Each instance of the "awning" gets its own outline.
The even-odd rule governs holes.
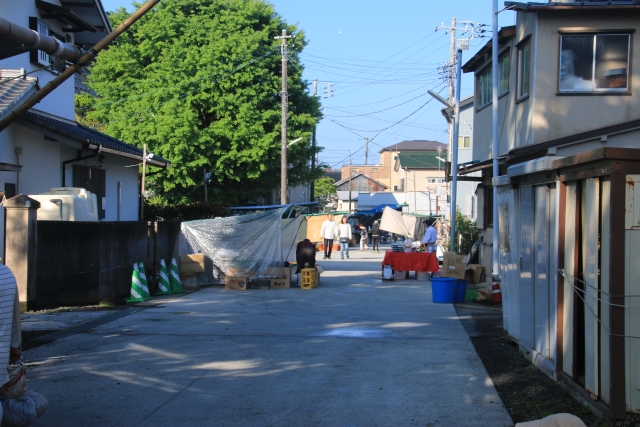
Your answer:
[[[83,18],[68,8],[49,3],[41,0],[36,0],[36,7],[46,12],[41,15],[45,19],[55,19],[70,26],[72,28],[63,28],[63,31],[69,32],[76,31],[78,32],[85,31],[97,32],[99,30]]]
[[[379,213],[383,212],[386,207],[388,207],[394,210],[397,210],[398,206],[397,204],[382,204],[371,209],[372,212],[375,213]]]

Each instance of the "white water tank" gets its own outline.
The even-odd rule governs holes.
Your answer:
[[[87,191],[83,188],[69,187],[60,187],[58,188],[52,188],[47,192],[43,194],[33,195],[28,196],[39,201],[41,205],[37,212],[37,220],[60,221],[98,221],[97,198],[95,194]]]

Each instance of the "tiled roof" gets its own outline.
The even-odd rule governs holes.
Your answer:
[[[12,70],[0,69],[0,120],[8,114],[27,98],[35,92],[38,79],[34,77],[21,76],[22,71],[18,70]]]
[[[387,187],[389,186],[373,178],[369,175],[365,173],[361,172],[357,172],[359,173],[355,173],[351,176],[351,180],[361,175],[385,188],[389,188]],[[334,183],[333,185],[335,186],[339,186],[343,184],[348,182],[350,178],[348,177]]]
[[[30,122],[44,127],[68,137],[84,144],[89,144],[89,148],[93,149],[102,148],[110,150],[114,152],[113,154],[122,153],[129,157],[133,157],[142,159],[143,153],[142,149],[136,147],[70,120],[37,110],[33,108],[24,114],[17,122]],[[157,166],[169,166],[169,161],[159,156],[154,154],[148,162]]]
[[[398,159],[400,163],[400,168],[415,169],[437,169],[439,168],[444,169],[445,163],[437,159],[437,157],[444,159],[446,159],[446,151],[443,151],[440,157],[437,152],[400,152],[398,155]]]
[[[447,144],[435,141],[421,140],[413,140],[411,141],[403,141],[396,144],[391,145],[382,149],[380,152],[389,151],[437,151],[438,148],[442,148],[442,150],[447,150]]]

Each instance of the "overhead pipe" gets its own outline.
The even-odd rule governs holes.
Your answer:
[[[52,80],[9,114],[0,121],[0,132],[7,128],[11,124],[64,82],[71,77],[83,67],[87,65],[97,56],[98,52],[106,47],[121,34],[143,16],[147,12],[160,2],[160,0],[150,0],[131,16],[105,37],[92,48],[82,55],[78,62],[68,68],[56,78]]]
[[[25,50],[38,49],[50,55],[64,59],[74,63],[81,57],[82,53],[79,49],[69,44],[60,41],[54,37],[42,35],[35,31],[18,25],[0,17],[0,37],[4,37],[12,41],[24,46]]]

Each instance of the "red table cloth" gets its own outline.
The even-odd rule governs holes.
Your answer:
[[[439,272],[439,265],[435,253],[421,252],[412,252],[408,253],[402,252],[393,252],[388,249],[382,262],[382,266],[389,265],[393,266],[394,270],[399,271],[435,272]]]

